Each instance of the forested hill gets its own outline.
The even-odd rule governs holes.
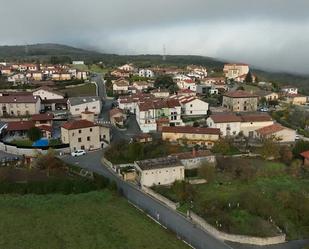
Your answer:
[[[58,44],[33,44],[35,45],[13,46],[0,46],[0,61],[38,61],[48,63],[52,62],[65,63],[69,63],[73,60],[83,60],[89,64],[101,62],[108,67],[116,66],[130,62],[140,67],[145,67],[158,65],[161,66],[173,66],[184,67],[189,64],[202,65],[206,67],[221,71],[225,62],[214,58],[201,56],[183,55],[170,55],[166,56],[166,60],[163,60],[162,55],[120,55],[104,53],[77,48],[70,46]],[[281,85],[286,84],[294,85],[301,88],[302,93],[309,95],[309,76],[304,76],[286,73],[276,73],[253,69],[253,72],[257,74],[258,78],[262,80],[275,82]]]

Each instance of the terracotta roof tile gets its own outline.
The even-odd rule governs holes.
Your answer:
[[[86,120],[72,120],[67,122],[62,125],[63,128],[68,130],[79,129],[92,127],[97,126],[97,125],[90,121]]]
[[[239,90],[235,91],[231,91],[224,94],[224,96],[230,97],[233,98],[248,98],[259,97],[256,95],[242,90]]]
[[[214,128],[195,127],[186,126],[177,126],[173,127],[162,127],[162,132],[171,133],[182,133],[199,134],[209,134],[220,135],[220,129]]]
[[[263,136],[270,135],[279,131],[286,129],[287,128],[277,123],[275,123],[275,124],[261,128],[255,131],[258,133]]]

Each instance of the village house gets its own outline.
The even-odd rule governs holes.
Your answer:
[[[39,71],[33,71],[35,72],[31,72],[30,76],[31,74],[30,79],[33,80],[38,81],[42,81],[43,79],[43,73]]]
[[[169,122],[171,126],[179,126],[183,124],[181,117],[181,106],[178,100],[174,99],[155,99],[142,102],[138,103],[136,111],[136,120],[139,125],[141,130],[146,133],[157,130],[157,126],[156,119],[163,117],[169,118]]]
[[[133,141],[140,143],[145,143],[152,142],[153,140],[152,135],[147,133],[142,133],[138,134],[133,137]]]
[[[53,123],[54,116],[53,113],[43,113],[41,114],[35,114],[31,116],[31,120],[33,121],[35,126],[38,127],[42,125],[44,125],[52,127]]]
[[[151,95],[152,94],[157,98],[165,98],[169,97],[170,94],[168,90],[167,89],[163,89],[160,88],[156,89],[155,89],[151,91]]]
[[[254,132],[255,137],[258,139],[272,138],[282,143],[289,142],[295,142],[296,131],[292,129],[285,127],[277,123],[264,127],[259,129]]]
[[[113,84],[113,93],[116,94],[124,94],[128,93],[129,89],[129,82],[127,80],[121,79],[120,80],[114,81]]]
[[[212,148],[215,142],[219,140],[220,136],[220,129],[212,128],[194,127],[184,126],[182,126],[177,127],[162,127],[162,140],[171,142],[175,142],[183,144],[188,144],[193,145],[197,144],[202,146],[206,146],[208,148]]]
[[[287,86],[282,86],[281,89],[281,91],[284,95],[289,94],[298,94],[298,88],[293,86],[291,86],[285,85]]]
[[[208,77],[206,78],[201,80],[201,84],[207,85],[210,86],[215,83],[225,84],[226,82],[225,78],[223,77]]]
[[[130,72],[118,69],[116,69],[112,71],[111,74],[113,76],[117,78],[129,78],[130,76]]]
[[[245,91],[239,90],[235,91],[228,92],[223,95],[223,99],[222,106],[233,112],[252,112],[257,111],[258,97],[257,95]]]
[[[153,71],[149,69],[139,69],[138,75],[141,77],[149,78],[153,78],[155,75]]]
[[[71,151],[82,150],[94,150],[99,149],[104,147],[104,144],[108,144],[110,141],[110,128],[94,123],[94,113],[87,111],[82,113],[82,119],[78,120],[74,120],[68,121],[61,126],[61,140],[63,144],[69,144]]]
[[[209,105],[207,102],[203,101],[196,97],[188,97],[175,95],[170,98],[177,99],[181,105],[181,112],[183,116],[206,116],[208,112],[208,109]]]
[[[173,154],[171,155],[178,158],[184,166],[186,170],[195,169],[200,167],[203,163],[207,163],[215,165],[216,161],[216,159],[215,155],[208,150],[197,150],[194,148],[193,147],[192,152],[184,152]]]
[[[33,91],[33,95],[35,96],[39,96],[42,100],[62,99],[64,98],[64,94],[60,92],[56,91],[49,87],[43,86]]]
[[[254,131],[256,130],[273,124],[274,122],[271,117],[267,114],[243,114],[237,115],[234,113],[220,113],[214,114],[207,118],[206,122],[208,127],[220,129],[222,137],[229,136],[235,136],[241,133],[247,137],[254,137]]]
[[[27,82],[27,80],[26,76],[22,73],[18,73],[14,74],[10,76],[7,77],[7,81],[14,84],[20,83],[23,84]]]
[[[114,108],[109,111],[109,115],[111,123],[111,124],[119,126],[124,126],[124,123],[126,119],[126,115],[125,115],[123,110],[118,108]]]
[[[147,89],[154,86],[152,85],[154,84],[144,81],[136,81],[132,83],[132,86],[136,88],[138,91],[142,91]]]
[[[189,89],[180,89],[177,93],[178,96],[182,96],[189,97],[196,96],[196,92],[193,91]]]
[[[0,115],[3,116],[25,116],[29,115],[38,114],[41,108],[41,100],[39,97],[30,95],[10,95],[8,96],[0,96]]]
[[[9,66],[1,66],[0,69],[1,74],[7,76],[11,75],[13,72],[12,68]]]
[[[190,75],[195,75],[200,76],[196,78],[202,79],[206,77],[207,77],[207,69],[205,67],[201,66],[194,65],[190,65],[186,67],[187,71],[189,71],[189,75],[192,74]]]
[[[303,95],[299,94],[292,94],[288,93],[287,95],[286,93],[286,100],[287,102],[292,104],[295,105],[302,105],[306,104],[307,100],[307,97]]]
[[[179,88],[180,89],[188,89],[193,91],[196,92],[196,87],[197,87],[196,83],[193,80],[189,79],[191,80],[187,80],[177,81],[177,85]]]
[[[184,167],[181,163],[180,160],[175,157],[169,156],[171,157],[165,157],[140,161],[136,161],[134,164],[137,171],[137,178],[141,186],[150,187],[156,185],[167,185],[171,184],[176,181],[181,181],[185,179],[184,171]]]
[[[278,100],[279,98],[279,97],[278,93],[273,92],[269,91],[258,91],[254,93],[257,94],[259,96],[259,100],[262,100],[260,99],[265,98],[266,101],[271,101]]]
[[[249,72],[249,65],[247,64],[225,64],[224,67],[223,71],[225,75],[226,78],[230,79],[234,79],[238,77],[243,75],[247,75]]]
[[[68,72],[62,71],[64,72],[54,72],[52,75],[52,80],[57,81],[64,81],[71,80],[72,78],[71,74]]]
[[[31,121],[33,120],[29,120],[27,121],[12,121],[7,123],[6,131],[7,131],[11,138],[12,137],[17,136],[22,137],[27,135],[28,130],[34,127],[36,127],[40,129],[42,134],[42,137],[49,139],[52,137],[52,128],[49,126],[43,125],[35,126],[35,122]]]
[[[118,69],[121,70],[128,72],[134,72],[135,70],[135,66],[134,68],[133,64],[124,64],[126,65],[119,66]]]
[[[175,82],[184,81],[188,80],[188,81],[192,80],[191,77],[188,76],[184,74],[176,74],[173,78],[173,79]]]
[[[67,103],[68,109],[70,112],[72,116],[80,116],[82,112],[86,111],[87,110],[93,112],[94,112],[95,115],[99,115],[101,111],[102,105],[100,97],[96,96],[88,96],[86,97],[72,97],[68,99]]]

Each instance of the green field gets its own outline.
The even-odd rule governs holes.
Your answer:
[[[301,177],[297,178],[293,177],[287,173],[287,166],[278,162],[269,162],[258,159],[236,159],[230,160],[223,158],[226,165],[224,171],[217,171],[214,179],[211,183],[185,187],[191,191],[189,193],[180,183],[169,188],[165,187],[156,187],[155,190],[172,200],[181,204],[179,211],[184,213],[188,210],[190,201],[183,197],[187,195],[193,196],[193,210],[210,223],[216,226],[217,222],[222,225],[221,230],[234,234],[242,234],[254,236],[272,236],[279,233],[273,224],[278,225],[287,235],[288,239],[300,239],[309,237],[309,219],[307,214],[309,213],[309,181],[308,177]],[[249,176],[245,177],[241,176],[242,171]],[[251,168],[250,171],[244,171],[246,167]],[[238,167],[241,163],[244,167]]]
[[[39,195],[7,196],[5,195],[0,197],[0,229],[1,233],[0,238],[0,248],[15,249],[25,248],[38,249],[57,249],[61,248],[82,249],[90,249],[94,248],[107,249],[130,249],[134,248],[139,249],[159,249],[163,248],[176,249],[188,248],[183,242],[177,239],[175,235],[156,224],[142,213],[130,205],[126,200],[107,190],[100,192],[90,192],[85,194],[69,195]]]
[[[72,88],[61,89],[60,91],[64,93],[67,93],[68,97],[86,96],[95,96],[96,94],[96,85],[91,83],[86,84],[81,86],[77,86]]]

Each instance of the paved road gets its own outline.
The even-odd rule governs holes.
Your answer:
[[[99,163],[102,155],[102,150],[97,152],[89,153],[83,157],[73,158],[70,156],[64,156],[62,159],[86,169],[90,170],[114,180],[121,189],[125,197],[131,202],[142,209],[148,214],[159,221],[163,225],[175,233],[177,237],[183,239],[196,248],[201,249],[230,249],[233,248],[223,242],[216,239],[207,233],[198,228],[182,216],[145,194],[132,185],[121,180],[105,167]]]
[[[93,76],[91,79],[91,80],[96,82],[98,92],[97,90],[97,92],[99,97],[101,97],[102,100],[105,100],[107,97],[105,86],[104,79],[102,74],[96,74],[96,76]]]
[[[127,199],[142,209],[148,214],[152,216],[155,219],[159,218],[160,223],[175,233],[179,238],[183,239],[197,249],[271,249],[301,249],[304,245],[309,243],[309,241],[295,241],[278,245],[262,247],[247,245],[242,245],[235,243],[225,243],[213,237],[209,234],[197,227],[185,218],[142,192],[135,186],[122,181],[103,165],[99,162],[104,152],[100,151],[96,151],[81,157],[74,158],[70,156],[61,157],[63,160],[74,164],[81,167],[105,176],[112,180],[114,180],[122,190]]]

